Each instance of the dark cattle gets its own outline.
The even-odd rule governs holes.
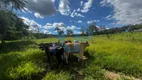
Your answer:
[[[62,56],[64,52],[64,48],[63,48],[57,45],[59,44],[57,43],[52,44],[54,43],[49,43],[43,44],[43,43],[39,45],[39,48],[42,50],[44,50],[48,59],[48,63],[51,64],[51,58],[50,60],[51,56],[55,56],[58,62],[57,65],[58,68],[60,64],[62,61],[63,63],[62,57],[60,56]]]

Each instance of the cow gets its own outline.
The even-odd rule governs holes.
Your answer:
[[[41,43],[39,46],[40,49],[45,51],[48,61],[48,62],[51,66],[51,56],[55,56],[58,62],[57,65],[57,69],[62,61],[63,62],[62,56],[64,53],[64,48],[62,48],[62,47],[57,44],[59,43],[44,43],[46,44]]]
[[[68,63],[68,58],[70,54],[74,53],[78,53],[78,60],[79,62],[84,54],[84,51],[87,46],[89,46],[89,45],[88,41],[84,42],[80,42],[76,41],[75,43],[71,43],[70,41],[64,41],[63,45],[64,51],[65,51],[64,56],[66,60],[66,63]]]

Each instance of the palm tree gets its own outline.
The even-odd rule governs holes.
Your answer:
[[[26,0],[2,0],[2,1],[5,5],[6,6],[11,4],[12,5],[11,7],[10,16],[12,20],[12,18],[13,9],[19,10],[24,9],[24,8],[26,5]],[[6,26],[4,33],[2,37],[2,41],[1,44],[5,43],[4,42],[4,38],[5,40],[6,33],[8,29],[8,26]]]

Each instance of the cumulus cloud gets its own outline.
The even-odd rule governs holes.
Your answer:
[[[66,26],[63,22],[55,22],[53,23],[47,23],[43,26],[42,26],[41,30],[42,28],[42,33],[48,34],[52,34],[57,33],[57,29],[56,31],[55,28],[59,28],[60,30],[65,32],[67,27]]]
[[[114,9],[113,13],[114,11],[114,13],[111,18],[116,20],[116,24],[122,24],[126,25],[131,24],[141,24],[142,22],[142,1],[140,0],[103,0],[100,4],[103,6],[112,6]],[[110,18],[109,15],[108,18]]]
[[[34,33],[41,32],[45,34],[53,34],[58,32],[54,29],[57,28],[58,28],[66,33],[67,30],[69,29],[75,31],[73,30],[77,31],[81,31],[79,30],[81,29],[73,25],[67,27],[67,25],[66,25],[62,22],[47,23],[44,25],[42,25],[33,20],[31,20],[25,17],[19,17],[24,20],[23,21],[25,24],[30,26],[28,30],[34,32]]]
[[[31,11],[37,13],[38,13],[42,16],[52,15],[56,13],[56,10],[54,4],[54,0],[27,0],[27,3],[26,8]]]
[[[91,25],[93,25],[91,24],[96,25],[96,22],[100,22],[100,20],[91,20],[86,22]]]
[[[74,34],[81,34],[81,31],[77,30],[74,30]]]
[[[29,29],[29,31],[31,31],[35,33],[39,31],[39,29],[43,26],[39,24],[33,20],[27,19],[29,18],[21,17],[19,18],[23,19],[23,21],[26,25],[30,26]]]
[[[28,30],[34,32],[34,33],[41,32],[45,34],[53,34],[58,32],[54,29],[57,28],[59,28],[61,30],[65,32],[66,35],[67,32],[66,31],[69,29],[75,31],[75,33],[80,31],[81,28],[77,27],[73,25],[69,26],[66,25],[62,22],[47,23],[44,25],[42,25],[33,20],[31,20],[25,17],[19,17],[24,20],[23,21],[25,24],[30,26]],[[78,21],[78,22],[82,22],[80,21],[82,20]]]
[[[59,5],[59,12],[63,15],[69,15],[70,13],[70,7],[68,6],[69,2],[68,0],[60,0]]]
[[[89,8],[91,8],[93,3],[93,0],[88,0],[85,4],[84,2],[83,9],[80,11],[83,13],[85,13],[89,11]]]
[[[47,34],[51,34],[53,33],[45,29],[42,29],[42,33]]]
[[[80,33],[81,30],[79,29],[82,29],[73,25],[69,26],[66,28],[66,31],[68,30],[72,30],[74,33],[75,34],[80,34],[81,32]],[[66,33],[67,33],[68,32],[66,32]]]
[[[58,22],[60,23],[54,22],[56,23],[46,23],[43,27],[44,30],[53,31],[55,31],[55,28],[59,28],[60,30],[65,32],[66,30],[66,25],[62,22]]]
[[[73,24],[72,26],[68,26],[67,29],[74,30],[76,28]]]
[[[52,26],[54,25],[50,23],[46,23],[44,27],[42,28],[47,29],[54,29],[56,27]]]

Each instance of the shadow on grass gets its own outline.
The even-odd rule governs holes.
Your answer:
[[[4,44],[0,44],[0,53],[6,53],[14,51],[21,51],[26,49],[31,46],[28,45],[35,44],[37,44],[35,42],[31,41],[16,41],[14,42],[8,42]]]
[[[43,62],[47,64],[46,69],[46,70],[37,74],[35,74],[31,76],[33,80],[41,80],[45,78],[50,72],[55,72],[55,75],[60,73],[61,72],[67,72],[71,75],[69,76],[76,75],[79,73],[76,71],[80,70],[80,66],[81,67],[79,62],[77,62],[78,58],[74,55],[70,55],[69,62],[69,64],[65,64],[61,63],[59,68],[56,68],[57,61],[54,56],[53,58],[52,56],[52,63],[53,61],[52,66],[53,67],[49,66],[49,65],[47,60],[43,60],[45,61]],[[73,76],[71,80],[75,80],[77,76],[74,76],[74,78]]]
[[[18,79],[21,80],[27,80],[30,75],[30,79],[35,80],[40,80],[46,77],[47,74],[51,72],[55,72],[55,74],[59,74],[61,72],[65,72],[69,73],[71,80],[76,80],[76,78],[78,78],[79,73],[77,72],[83,69],[79,62],[78,61],[78,57],[77,59],[76,55],[71,55],[69,58],[69,63],[68,65],[64,64],[61,64],[59,69],[55,68],[57,63],[57,61],[54,56],[52,59],[53,61],[52,65],[53,67],[49,69],[49,64],[47,63],[48,61],[47,62],[47,57],[45,57],[44,53],[38,52],[36,53],[35,53],[31,55],[29,55],[24,58],[20,55],[15,53],[9,54],[1,54],[0,59],[0,64],[4,64],[2,65],[0,65],[0,80],[2,79],[6,80],[11,79],[10,72],[9,70],[11,70],[17,67],[17,66],[23,64],[20,62],[27,62],[31,61],[35,63],[37,65],[41,66],[46,69],[46,70],[35,74],[35,73],[20,77],[16,78],[18,80]],[[11,42],[7,43],[3,46],[0,47],[2,47],[0,53],[6,53],[14,51],[21,51],[26,49],[30,47],[35,47],[35,44],[37,43],[30,41],[19,41],[15,42]],[[88,53],[86,50],[85,55],[87,58],[88,56],[88,59],[86,63],[89,64],[87,63],[91,62],[91,59],[93,59]],[[45,65],[46,63],[46,67]],[[42,54],[39,54],[40,53]]]
[[[68,72],[70,76],[70,80],[76,80],[77,79],[78,80],[78,78],[81,78],[79,79],[80,80],[84,79],[85,75],[84,74],[80,74],[80,70],[81,72],[86,66],[87,68],[87,66],[91,61],[91,60],[94,58],[90,56],[88,52],[89,51],[85,51],[85,54],[84,54],[87,58],[88,56],[88,58],[83,66],[82,67],[81,62],[78,62],[78,59],[76,55],[70,55],[69,59],[69,63],[67,64],[61,64],[59,68],[55,68],[57,62],[56,62],[55,58],[52,58],[53,63],[52,64],[53,67],[49,69],[49,66],[46,66],[46,71],[38,73],[39,74],[32,75],[32,79],[37,80],[41,80],[45,78],[50,72],[55,72],[55,76],[56,74],[60,74],[60,72]],[[48,62],[46,60],[43,62]]]
[[[0,57],[0,65],[1,63],[0,68],[0,80],[9,80],[10,79],[10,75],[9,70],[13,68],[14,68],[21,63],[21,59],[22,60],[20,55],[16,54],[7,54],[9,55],[4,55]]]

